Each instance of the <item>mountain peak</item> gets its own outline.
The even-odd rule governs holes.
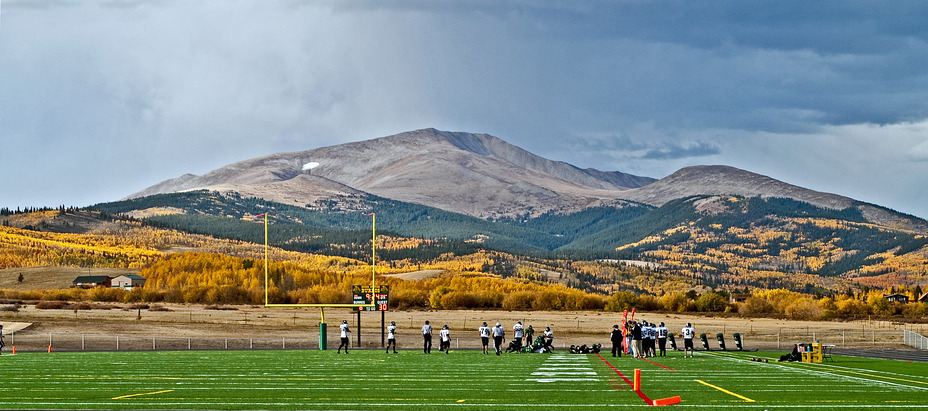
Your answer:
[[[725,165],[700,165],[683,168],[648,186],[628,191],[627,198],[655,205],[661,205],[674,199],[698,195],[732,195],[746,197],[776,197],[797,199],[820,207],[832,209],[841,209],[854,206],[856,201],[844,196],[816,191],[786,183],[764,175]]]
[[[578,168],[566,163],[543,158],[488,134],[442,131],[429,128],[368,140],[291,153],[280,153],[240,162],[212,171],[201,177],[194,176],[168,180],[129,197],[198,189],[228,191],[302,206],[323,199],[335,199],[367,193],[402,201],[423,204],[483,218],[511,217],[525,214],[536,215],[548,212],[575,212],[591,206],[615,203],[618,192],[651,183],[654,179],[621,173]],[[307,162],[318,162],[319,166],[308,172],[301,169]]]

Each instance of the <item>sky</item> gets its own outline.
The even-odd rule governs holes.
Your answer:
[[[202,174],[230,163],[279,152],[291,152],[380,137],[423,128],[491,134],[541,156],[579,166],[661,178],[689,165],[726,164],[815,190],[836,193],[928,219],[928,9],[927,1],[698,1],[358,0],[309,1],[287,0],[0,0],[0,207],[82,206],[117,200],[159,182],[188,173]]]

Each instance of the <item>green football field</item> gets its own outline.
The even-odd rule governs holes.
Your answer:
[[[449,354],[408,351],[388,355],[380,351],[353,350],[348,356],[331,351],[193,351],[171,352],[25,353],[0,355],[0,409],[275,409],[414,410],[427,409],[495,410],[539,406],[549,409],[577,409],[590,410],[652,406],[652,401],[678,396],[682,401],[671,407],[788,409],[928,408],[928,364],[835,356],[836,361],[825,364],[775,363],[772,359],[783,353],[697,353],[696,358],[683,358],[680,352],[669,353],[669,358],[648,361],[629,358],[565,353],[484,355],[477,351],[453,351]],[[641,389],[636,392],[631,387],[635,369],[641,369]],[[771,358],[769,363],[750,361],[751,356]]]

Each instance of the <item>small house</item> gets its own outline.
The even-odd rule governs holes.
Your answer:
[[[750,293],[732,293],[730,296],[730,303],[742,303],[752,296]]]
[[[885,299],[891,302],[901,303],[903,304],[908,303],[909,299],[909,297],[905,295],[901,294],[892,294],[890,295],[884,295]]]
[[[111,278],[107,276],[78,276],[72,283],[72,288],[92,288],[96,287],[109,286]]]
[[[122,288],[128,290],[130,290],[135,287],[140,287],[144,285],[146,281],[146,278],[132,274],[127,275],[123,275],[116,277],[111,280],[111,286],[115,288]]]
[[[920,302],[924,303],[928,303],[928,292],[925,293],[919,297],[917,301]]]

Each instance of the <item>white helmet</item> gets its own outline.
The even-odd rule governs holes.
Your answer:
[[[497,326],[501,326],[501,323],[497,322],[496,325]]]

